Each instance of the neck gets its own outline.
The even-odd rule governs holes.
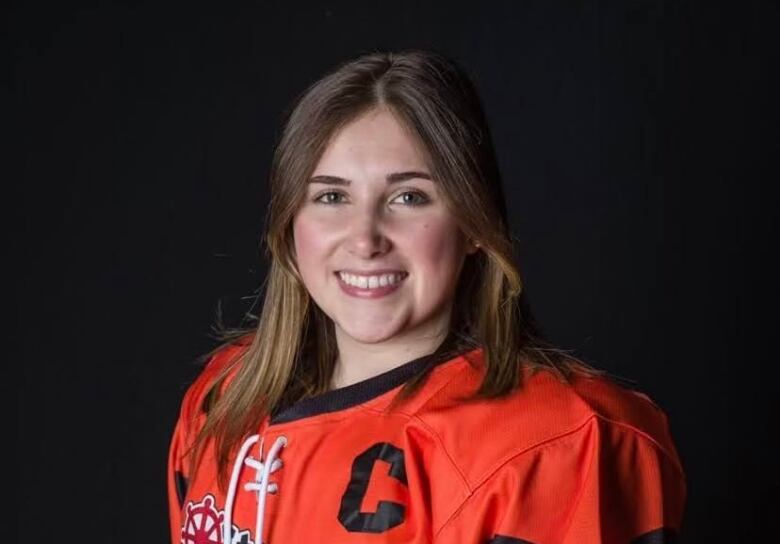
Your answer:
[[[336,338],[339,352],[331,381],[331,389],[336,389],[348,386],[373,377],[393,369],[407,362],[432,353],[438,348],[445,339],[449,331],[447,327],[436,327],[423,331],[396,336],[386,341],[368,344],[359,342],[345,333],[336,325]]]

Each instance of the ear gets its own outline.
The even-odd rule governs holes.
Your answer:
[[[475,253],[480,249],[481,245],[478,241],[475,241],[470,238],[468,238],[466,242],[466,252],[469,256]]]

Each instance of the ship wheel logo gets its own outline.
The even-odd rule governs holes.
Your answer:
[[[210,495],[206,495],[200,503],[196,503],[190,502],[186,508],[186,515],[182,529],[181,536],[181,544],[222,544],[222,526],[224,513],[215,509],[215,501],[214,497]]]

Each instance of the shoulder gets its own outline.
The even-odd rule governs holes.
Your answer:
[[[228,378],[234,374],[241,356],[247,349],[252,340],[252,335],[246,335],[231,342],[220,345],[204,357],[206,361],[199,374],[186,390],[181,404],[180,419],[188,422],[197,419],[200,414],[204,414],[207,410],[208,398],[216,381],[226,374]]]
[[[670,436],[666,415],[647,395],[627,388],[608,378],[575,378],[569,385],[547,370],[527,378],[523,387],[504,398],[480,401],[470,404],[453,402],[446,389],[466,389],[462,384],[480,381],[464,368],[415,415],[440,439],[459,483],[455,493],[450,488],[440,501],[441,520],[435,533],[438,542],[485,541],[493,535],[516,535],[524,542],[644,542],[680,530],[687,492],[686,479]],[[476,531],[484,531],[475,539]]]
[[[488,478],[502,467],[522,457],[532,457],[538,452],[559,446],[573,451],[572,442],[586,442],[600,448],[628,447],[629,442],[637,441],[656,450],[682,471],[670,433],[666,413],[645,393],[629,389],[605,377],[588,378],[578,377],[566,384],[550,371],[540,371],[525,378],[522,387],[505,397],[468,402],[460,401],[479,385],[482,376],[478,365],[461,365],[450,381],[436,392],[415,415],[436,436],[470,487]]]

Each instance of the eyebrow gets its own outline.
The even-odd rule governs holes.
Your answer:
[[[387,183],[396,183],[416,178],[427,179],[433,181],[431,176],[427,173],[418,171],[406,171],[408,172],[391,173],[386,176]],[[314,176],[309,180],[309,183],[320,183],[325,184],[346,186],[350,185],[351,181],[347,179],[336,176],[324,175],[320,175]]]

